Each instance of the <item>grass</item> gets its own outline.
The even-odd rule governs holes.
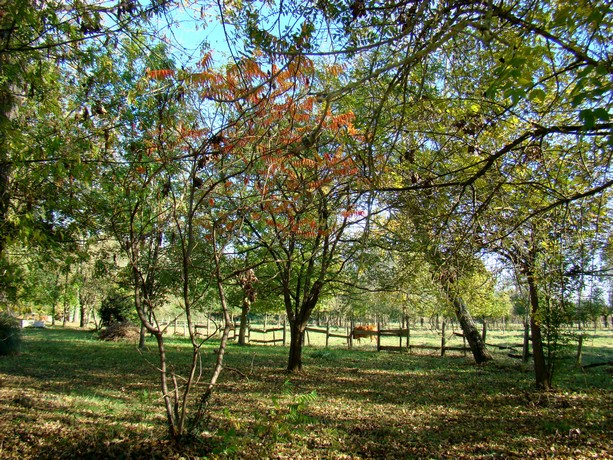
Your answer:
[[[610,366],[596,367],[584,372],[575,367],[571,349],[557,371],[556,390],[545,394],[533,391],[532,369],[497,352],[495,361],[479,367],[457,352],[442,358],[433,354],[376,353],[369,341],[350,351],[340,344],[332,348],[306,347],[304,351],[305,373],[290,376],[283,371],[287,357],[286,347],[229,345],[225,369],[210,408],[210,417],[197,442],[176,446],[166,440],[163,411],[157,388],[156,355],[153,345],[141,356],[133,344],[99,342],[91,332],[58,329],[24,330],[23,352],[18,356],[0,358],[0,458],[326,458],[330,459],[379,458],[613,458],[612,429],[613,398]],[[611,359],[611,331],[600,331],[584,343],[584,360]],[[169,354],[178,369],[186,365],[189,346],[183,338],[170,338]],[[215,356],[212,343],[204,351],[204,365],[211,367]]]

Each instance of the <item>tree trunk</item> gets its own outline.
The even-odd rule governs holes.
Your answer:
[[[484,317],[482,325],[482,334],[481,336],[484,343],[486,342],[487,332],[487,323]]]
[[[476,363],[481,364],[493,359],[490,353],[487,351],[486,346],[476,325],[462,298],[454,294],[448,290],[448,295],[452,296],[452,301],[456,316],[461,326],[464,336],[468,342],[472,353]]]
[[[83,302],[81,300],[80,305],[80,318],[79,327],[81,328],[85,328],[86,326],[87,309]]]
[[[524,334],[523,339],[522,360],[525,364],[529,361],[530,353],[529,349],[530,333],[529,319],[525,317],[524,322]]]
[[[238,344],[242,346],[246,345],[246,339],[247,325],[248,315],[250,308],[251,303],[248,298],[244,297],[242,307],[240,320],[240,324]]]
[[[68,284],[69,274],[67,273],[66,272],[65,277],[64,295],[63,304],[63,314],[62,327],[65,327],[67,323],[69,314],[68,295]]]
[[[543,346],[540,324],[537,319],[537,315],[539,308],[539,302],[537,288],[533,273],[529,272],[527,276],[531,309],[530,321],[532,341],[532,349],[534,362],[536,383],[536,388],[546,390],[551,388],[551,375],[546,362]]]
[[[138,347],[141,351],[145,349],[146,341],[146,330],[145,325],[141,323],[139,338],[139,343]]]
[[[304,334],[305,328],[300,321],[295,320],[290,322],[290,347],[288,364],[287,368],[288,372],[298,372],[302,371],[302,350],[304,339]]]
[[[582,333],[578,339],[578,345],[576,359],[576,363],[577,367],[581,367],[582,365],[582,350],[584,337]]]

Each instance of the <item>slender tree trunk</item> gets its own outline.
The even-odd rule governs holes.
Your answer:
[[[242,346],[246,345],[246,338],[247,326],[248,314],[250,310],[251,303],[247,297],[244,297],[242,307],[240,321],[239,337],[238,344]]]
[[[80,300],[80,318],[79,327],[81,328],[85,328],[86,326],[87,312],[87,308],[85,304],[84,305],[83,300]]]
[[[530,327],[529,317],[526,317],[523,324],[524,328],[523,345],[522,356],[522,360],[525,364],[529,361],[530,353],[529,347]]]
[[[539,309],[539,301],[536,283],[533,273],[528,272],[527,277],[529,288],[529,294],[531,306],[530,324],[532,340],[532,347],[535,371],[536,388],[546,390],[551,388],[551,374],[546,362],[544,351],[540,324],[537,318],[537,314]]]
[[[141,323],[138,348],[142,351],[145,347],[146,341],[146,329],[145,325]]]
[[[69,314],[68,293],[68,287],[69,273],[66,273],[65,276],[64,296],[63,303],[63,310],[62,327],[65,327],[67,322],[69,319]]]
[[[228,309],[227,303],[220,270],[220,257],[217,251],[215,253],[216,271],[216,275],[218,292],[222,309],[222,314],[224,321],[224,327],[217,353],[217,358],[214,369],[209,382],[207,389],[200,398],[199,406],[194,418],[194,424],[199,424],[205,414],[206,407],[214,389],[218,379],[223,369],[223,364],[224,356],[230,332],[234,325]]]

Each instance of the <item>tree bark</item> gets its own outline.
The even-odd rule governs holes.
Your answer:
[[[454,294],[452,301],[456,316],[460,324],[465,337],[469,344],[472,353],[476,363],[481,364],[493,359],[491,355],[487,350],[478,328],[462,298]]]
[[[483,318],[482,329],[482,334],[481,336],[484,343],[486,342],[487,332],[487,323],[485,318]]]
[[[247,321],[251,303],[248,298],[244,297],[242,307],[240,321],[239,337],[238,344],[245,347],[246,343]]]
[[[529,346],[530,328],[529,323],[529,318],[525,318],[523,323],[524,327],[523,345],[522,354],[522,360],[525,364],[529,361],[530,353]]]
[[[546,362],[543,346],[542,336],[540,324],[537,318],[537,314],[539,309],[539,303],[538,292],[534,274],[528,270],[527,277],[529,288],[529,293],[531,308],[530,322],[532,341],[532,348],[535,371],[536,386],[538,389],[547,390],[551,388],[551,374]]]
[[[146,340],[146,328],[145,328],[144,324],[141,323],[139,338],[139,343],[138,347],[141,351],[142,350],[145,348]]]
[[[86,326],[87,309],[83,301],[80,301],[80,318],[79,327],[81,328],[85,328]]]
[[[302,350],[304,339],[304,334],[305,328],[301,321],[290,321],[290,346],[287,372],[302,372]]]

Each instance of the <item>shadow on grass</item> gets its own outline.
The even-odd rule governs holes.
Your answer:
[[[277,347],[227,347],[226,366],[211,404],[209,432],[203,444],[187,444],[178,447],[165,440],[165,422],[157,388],[158,371],[145,360],[156,361],[154,348],[140,357],[133,343],[101,343],[86,331],[52,330],[26,332],[23,355],[0,360],[0,441],[2,458],[201,458],[213,452],[216,458],[426,458],[547,457],[553,454],[568,458],[597,455],[607,459],[611,421],[611,385],[592,390],[539,393],[532,391],[532,372],[517,362],[501,359],[484,366],[475,366],[469,358],[423,356],[340,350],[304,349],[305,373],[290,375],[284,372],[288,349]],[[188,360],[185,340],[169,339],[169,355],[180,366]],[[207,364],[214,359],[213,345],[203,350]],[[317,395],[301,406],[300,400],[315,390]]]

